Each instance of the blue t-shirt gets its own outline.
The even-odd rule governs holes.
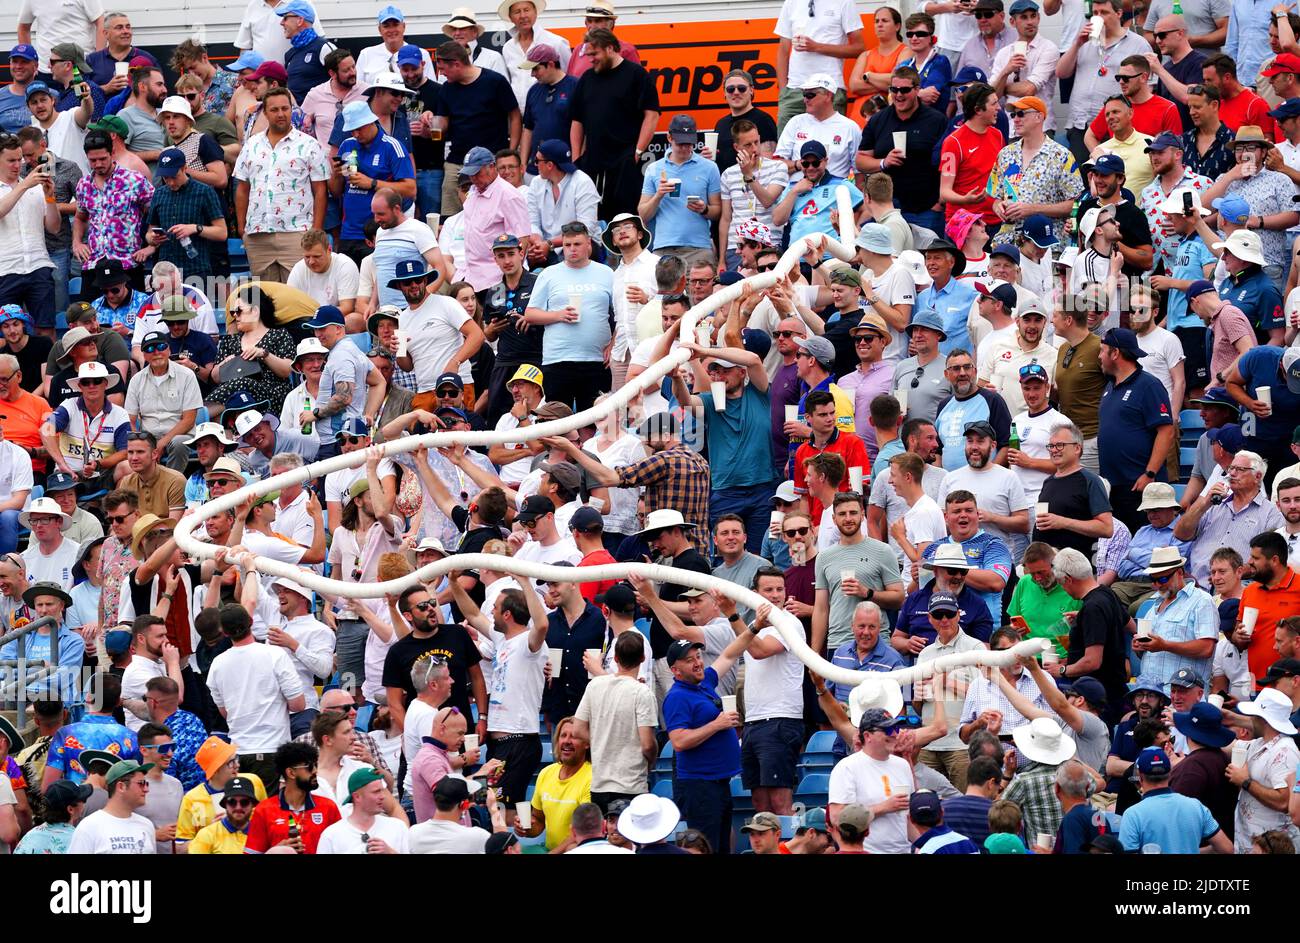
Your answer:
[[[1083,847],[1101,834],[1112,833],[1118,829],[1120,817],[1113,814],[1096,810],[1087,802],[1076,806],[1063,816],[1058,832],[1054,854],[1085,854],[1089,852]]]
[[[967,323],[972,304],[978,297],[976,290],[969,282],[953,278],[940,290],[932,284],[917,296],[916,312],[932,308],[938,313],[942,321],[946,339],[939,343],[939,352],[945,355],[956,349],[965,349],[973,354],[974,350],[969,334]]]
[[[706,425],[706,439],[711,471],[711,489],[715,493],[723,489],[765,484],[773,479],[773,460],[768,422],[770,403],[768,392],[759,392],[747,382],[739,398],[727,400],[725,411],[715,411],[712,392],[700,393]]]
[[[349,137],[339,146],[338,157],[346,163],[347,155],[356,152],[358,156],[358,171],[377,181],[390,181],[410,179],[412,166],[408,150],[394,137],[381,132],[367,145],[363,146],[353,137]],[[364,224],[372,216],[371,205],[374,194],[368,190],[360,189],[348,183],[342,198],[343,221],[340,236],[344,239],[360,240],[364,238]]]
[[[982,421],[989,422],[997,435],[997,449],[1005,447],[1010,438],[1011,416],[1004,400],[995,391],[979,388],[974,395],[962,401],[952,395],[941,403],[936,415],[935,426],[943,448],[943,467],[950,471],[966,467],[965,446],[966,442],[965,429],[971,423]]]
[[[612,305],[613,271],[603,263],[591,262],[580,268],[575,268],[563,263],[543,268],[534,285],[529,306],[549,311],[558,310],[568,305],[570,295],[579,295],[581,299],[579,320],[575,323],[553,323],[545,326],[543,336],[543,366],[555,363],[603,361],[603,351],[612,337],[613,310]]]
[[[715,720],[722,712],[722,702],[716,691],[719,677],[712,667],[706,667],[702,682],[696,686],[676,679],[665,698],[663,708],[665,727],[668,732],[680,729],[697,729]],[[740,745],[734,729],[719,730],[695,748],[676,752],[676,779],[722,780],[740,774]]]
[[[853,207],[859,207],[863,198],[861,192],[844,179],[828,173],[818,185],[808,192],[796,198],[791,214],[789,224],[791,242],[808,234],[823,234],[835,237],[839,236],[831,222],[831,212],[837,208],[836,190],[841,185],[847,185]],[[779,199],[784,199],[793,185],[788,186]]]
[[[695,195],[707,201],[710,196],[721,193],[720,175],[716,164],[693,153],[685,164],[676,164],[666,157],[652,163],[643,177],[642,196],[652,196],[657,190],[661,177],[681,181],[679,189],[662,198],[653,221],[655,251],[667,246],[685,246],[697,248],[709,248],[712,244],[710,237],[710,222],[707,216],[688,209],[687,198]]]
[[[1197,799],[1165,789],[1150,790],[1142,799],[1123,814],[1119,834],[1120,840],[1125,852],[1136,852],[1149,843],[1158,845],[1163,854],[1197,855],[1202,844],[1220,831],[1220,827],[1208,808]]]
[[[1139,366],[1131,376],[1117,386],[1113,380],[1108,383],[1100,402],[1098,447],[1101,475],[1115,487],[1127,488],[1148,470],[1155,438],[1160,427],[1173,423],[1168,392],[1160,381]],[[1166,481],[1165,462],[1157,461],[1158,479]]]
[[[1256,267],[1230,279],[1220,293],[1224,300],[1240,309],[1254,327],[1257,343],[1263,345],[1269,342],[1269,330],[1285,326],[1282,297],[1268,276],[1260,269]]]
[[[536,144],[546,140],[555,139],[568,143],[570,138],[572,96],[577,86],[577,78],[567,74],[552,86],[537,82],[528,89],[523,117],[523,126],[532,132],[531,140]],[[532,155],[528,155],[528,173],[537,173]]]
[[[993,571],[1008,581],[1013,568],[1011,553],[1006,544],[999,539],[981,530],[960,544],[968,562],[973,568]],[[994,614],[1001,625],[1002,613],[1002,591],[978,592],[990,614]],[[928,546],[923,554],[923,560],[932,561],[939,545],[954,542],[951,537],[943,541],[935,541]],[[928,584],[934,578],[929,571],[923,569],[921,579]]]
[[[1257,387],[1268,386],[1272,389],[1273,410],[1267,418],[1261,418],[1245,410],[1242,411],[1242,432],[1247,438],[1248,446],[1256,450],[1258,445],[1250,440],[1267,441],[1290,441],[1294,428],[1300,421],[1300,396],[1291,393],[1280,371],[1281,360],[1286,348],[1274,346],[1261,346],[1249,350],[1238,359],[1237,367],[1245,382],[1246,389],[1254,396]]]
[[[11,134],[16,134],[23,128],[31,125],[32,116],[26,105],[25,96],[12,94],[7,83],[0,85],[0,129]]]
[[[321,443],[335,443],[338,434],[347,418],[362,418],[368,389],[367,376],[372,366],[368,358],[356,345],[345,338],[334,345],[329,354],[320,380],[318,402],[325,403],[333,396],[336,383],[352,381],[354,386],[351,404],[338,412],[317,422],[316,427]]]
[[[1171,277],[1176,279],[1195,280],[1205,279],[1204,265],[1216,263],[1216,259],[1198,234],[1194,233],[1184,237],[1177,247]],[[1190,311],[1185,293],[1181,291],[1169,291],[1168,296],[1166,329],[1172,331],[1179,328],[1195,328],[1204,327],[1204,323],[1197,314]]]

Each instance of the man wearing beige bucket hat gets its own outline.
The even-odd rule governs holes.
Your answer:
[[[1150,593],[1153,587],[1147,569],[1157,548],[1171,548],[1185,555],[1190,547],[1190,542],[1178,540],[1173,535],[1174,523],[1180,512],[1180,505],[1172,485],[1164,482],[1151,482],[1144,487],[1137,511],[1145,515],[1148,522],[1134,533],[1124,556],[1113,569],[1104,570],[1099,574],[1098,582],[1110,587],[1125,607],[1129,607],[1140,598]]]
[[[1185,570],[1187,560],[1176,546],[1164,546],[1152,551],[1146,573],[1151,578],[1157,597],[1153,606],[1138,612],[1146,616],[1138,621],[1138,633],[1132,644],[1134,651],[1142,657],[1141,673],[1165,683],[1181,668],[1188,668],[1202,678],[1209,678],[1219,630],[1218,610],[1211,596],[1188,579]]]

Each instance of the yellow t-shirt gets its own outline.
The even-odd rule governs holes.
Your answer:
[[[578,805],[591,801],[592,770],[590,762],[586,762],[575,774],[565,780],[560,779],[561,764],[557,762],[546,767],[539,773],[531,803],[533,808],[541,811],[545,815],[546,829],[546,848],[550,850],[565,841],[570,834],[572,814]]]
[[[205,783],[197,786],[190,790],[183,796],[178,815],[176,839],[188,841],[194,839],[200,830],[215,822],[224,815],[224,811],[213,799],[219,800],[222,793],[211,793]],[[258,802],[268,797],[264,785],[257,775],[249,773],[240,773],[241,777],[252,781]]]
[[[248,833],[241,831],[232,833],[222,822],[217,821],[202,828],[188,845],[187,853],[191,855],[200,854],[227,854],[234,855],[243,854]]]

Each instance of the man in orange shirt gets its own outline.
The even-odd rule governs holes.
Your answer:
[[[837,427],[837,408],[832,394],[825,390],[816,390],[807,394],[805,401],[806,416],[812,434],[810,440],[800,445],[795,454],[794,465],[795,494],[808,495],[805,462],[814,455],[829,452],[839,455],[845,463],[845,474],[835,491],[850,491],[850,481],[847,469],[857,467],[865,470],[870,467],[864,442],[857,434],[841,432]],[[820,519],[821,503],[810,496],[810,510],[815,521]]]
[[[0,355],[0,431],[5,439],[32,453],[33,471],[42,472],[46,469],[45,454],[39,432],[40,425],[53,411],[44,399],[26,391],[21,386],[22,374],[17,360],[12,354]]]
[[[1262,677],[1278,656],[1275,646],[1275,632],[1278,621],[1300,612],[1300,575],[1288,567],[1288,549],[1285,537],[1273,531],[1268,531],[1251,538],[1249,567],[1255,580],[1245,587],[1241,599],[1238,620],[1233,639],[1239,648],[1245,646],[1251,675]],[[1252,609],[1258,612],[1252,634],[1246,634],[1241,623],[1245,613]]]

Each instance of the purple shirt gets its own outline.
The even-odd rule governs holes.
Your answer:
[[[840,389],[854,397],[854,407],[855,429],[866,445],[868,457],[874,462],[878,449],[874,427],[869,424],[870,403],[876,396],[892,392],[894,365],[881,360],[875,363],[868,372],[864,373],[861,367],[840,377],[836,382]]]
[[[783,430],[785,419],[785,405],[798,405],[800,398],[800,381],[797,371],[797,361],[778,368],[771,380],[769,388],[773,447],[773,454],[783,469],[789,441]]]

